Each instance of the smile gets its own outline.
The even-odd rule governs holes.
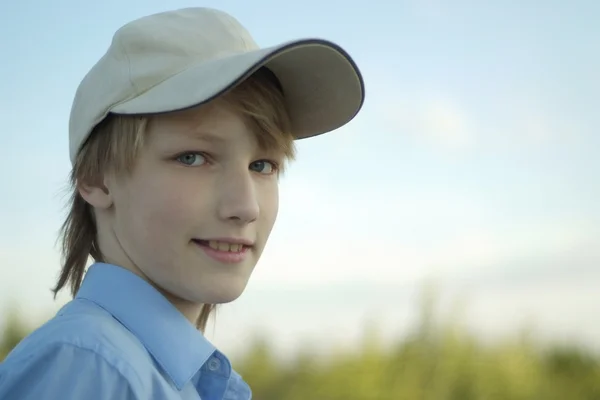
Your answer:
[[[245,246],[243,244],[235,243],[231,243],[213,240],[209,240],[211,241],[207,241],[208,246],[213,249],[216,250],[227,252],[232,252],[236,253],[241,251]]]
[[[207,240],[193,239],[193,241],[197,246],[203,250],[205,254],[218,261],[226,264],[242,262],[248,254],[248,252],[252,247],[249,241],[248,244],[237,242],[233,242],[218,240]]]

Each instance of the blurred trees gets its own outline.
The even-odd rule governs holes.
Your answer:
[[[460,329],[454,318],[444,325],[434,313],[435,291],[426,290],[421,303],[420,318],[412,333],[387,346],[380,340],[376,327],[367,327],[364,341],[355,348],[326,358],[311,356],[308,349],[293,361],[282,361],[264,339],[248,347],[249,351],[236,365],[237,369],[251,386],[256,400],[304,400],[308,399],[331,400],[565,400],[600,400],[600,358],[575,347],[541,348],[529,335],[516,335],[514,340],[493,345],[484,345],[478,342],[465,331]]]
[[[4,323],[2,324],[3,328],[0,334],[0,361],[4,359],[13,348],[31,331],[30,327],[26,326],[22,318],[19,317],[17,307],[8,307]]]

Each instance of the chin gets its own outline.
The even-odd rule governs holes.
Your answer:
[[[246,285],[241,286],[233,285],[229,285],[229,287],[224,287],[220,288],[220,290],[212,292],[208,297],[211,299],[210,304],[220,304],[229,303],[234,301],[238,299],[243,293]]]
[[[209,287],[201,287],[195,288],[193,295],[191,297],[195,302],[205,304],[223,304],[232,302],[238,299],[243,293],[246,287],[247,280],[240,280],[238,281],[230,281],[221,283],[215,282]]]
[[[205,304],[226,304],[232,302],[236,300],[240,297],[243,292],[239,291],[235,293],[231,293],[221,294],[218,296],[211,297],[212,301],[208,302],[205,302]]]

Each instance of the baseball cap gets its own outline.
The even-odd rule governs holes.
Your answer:
[[[220,10],[199,7],[182,9],[149,15],[130,22],[117,30],[107,51],[85,76],[77,89],[71,111],[69,126],[70,160],[74,164],[78,153],[95,126],[110,113],[123,114],[155,114],[181,110],[208,102],[230,89],[264,66],[274,74],[280,84],[291,120],[293,133],[296,139],[311,137],[337,129],[353,119],[364,103],[364,84],[361,73],[349,54],[338,45],[327,40],[308,38],[285,42],[272,47],[260,48],[248,32],[234,17]]]

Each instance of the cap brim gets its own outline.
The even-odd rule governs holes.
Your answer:
[[[263,66],[267,67],[276,75],[282,86],[295,137],[299,139],[314,136],[337,129],[352,120],[362,107],[364,100],[364,83],[361,73],[352,59],[343,49],[331,42],[319,39],[308,39],[288,42],[281,45],[230,56],[207,62],[199,63],[158,84],[137,97],[115,105],[110,111],[121,114],[138,114],[172,112],[196,106],[210,101],[239,83]]]

